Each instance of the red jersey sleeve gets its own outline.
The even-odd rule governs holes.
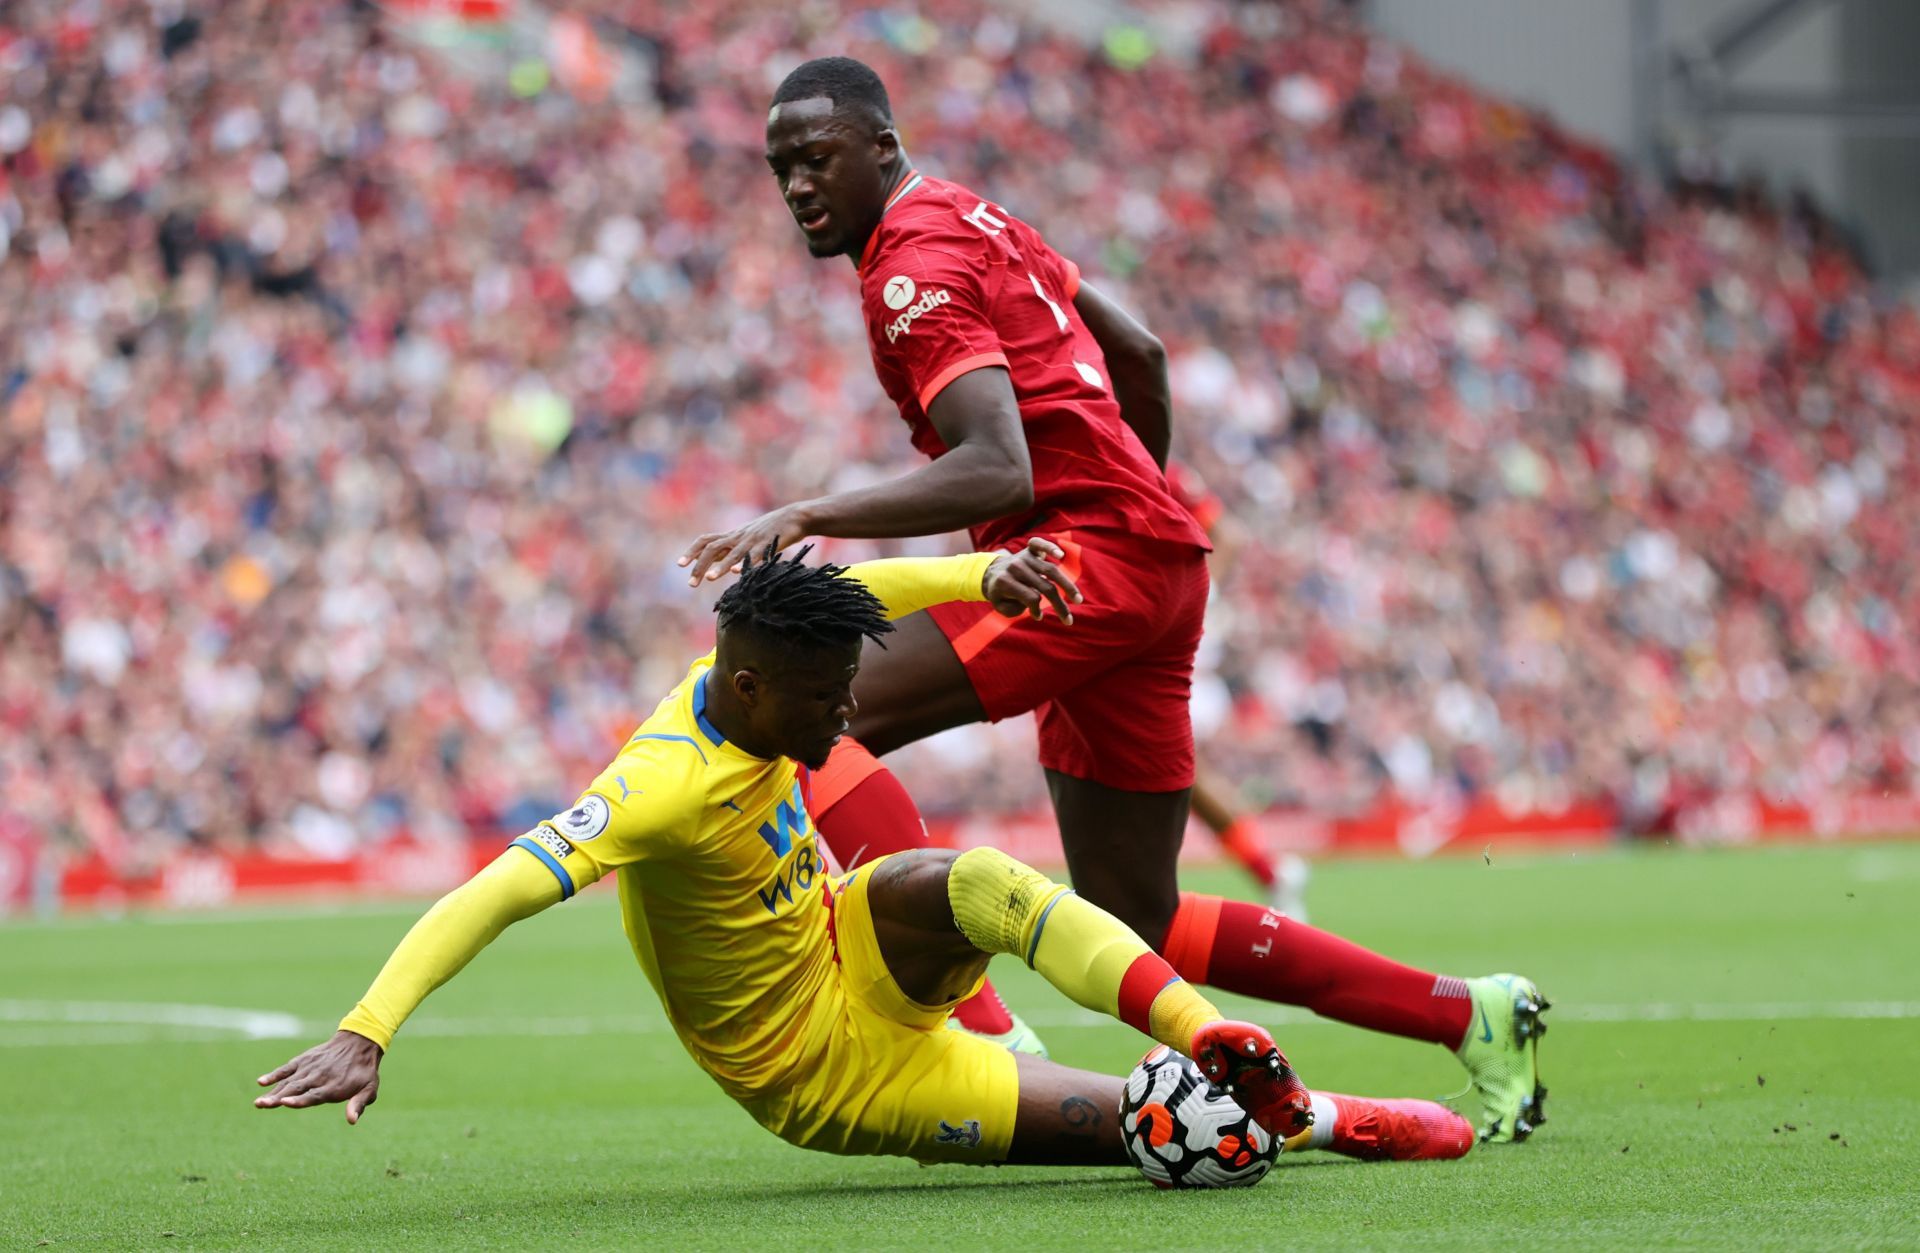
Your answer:
[[[907,381],[923,412],[949,383],[967,372],[989,366],[1009,366],[1004,346],[987,312],[992,299],[984,284],[999,276],[999,268],[987,266],[979,243],[946,233],[902,241],[862,275],[863,298],[867,305],[877,366],[897,370]]]

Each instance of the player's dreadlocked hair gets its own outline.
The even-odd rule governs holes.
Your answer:
[[[863,113],[883,128],[893,126],[890,102],[885,86],[875,72],[863,62],[845,56],[829,56],[808,61],[790,72],[776,90],[772,103],[776,105],[792,101],[824,97],[833,100],[836,111],[850,108]]]
[[[722,633],[741,630],[769,643],[806,647],[842,647],[865,638],[876,642],[896,628],[886,617],[884,604],[862,582],[841,577],[846,568],[829,563],[813,567],[803,563],[813,546],[802,546],[790,559],[781,559],[770,544],[759,561],[743,557],[741,576],[722,593],[715,608]]]

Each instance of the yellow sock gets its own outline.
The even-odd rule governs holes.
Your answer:
[[[1125,924],[1040,873],[994,849],[980,848],[963,853],[951,866],[948,889],[955,920],[966,938],[983,952],[1015,954],[1077,1004],[1117,1018],[1182,1053],[1190,1052],[1195,1031],[1223,1016]]]

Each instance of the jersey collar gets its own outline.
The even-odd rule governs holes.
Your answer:
[[[724,745],[727,741],[706,716],[707,692],[706,685],[708,676],[713,671],[709,668],[699,676],[694,685],[692,708],[695,720],[700,730],[714,746]]]
[[[925,178],[919,171],[915,171],[894,193],[885,204],[882,213],[883,218],[896,204],[923,185]],[[863,270],[877,244],[880,228],[876,226],[865,246],[856,270]]]
[[[897,203],[922,185],[925,177],[916,170],[909,179],[898,188],[883,208],[883,216]]]

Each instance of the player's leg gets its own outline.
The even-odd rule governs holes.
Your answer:
[[[978,1039],[939,1030],[944,1001],[980,969],[985,955],[953,919],[952,884],[956,864],[964,881],[980,870],[1012,870],[1019,879],[1040,877],[999,854],[981,849],[970,865],[951,852],[907,853],[841,878],[833,896],[835,953],[848,999],[847,1030],[836,1033],[841,1078],[825,1086],[852,1117],[848,1122],[818,1109],[794,1142],[841,1152],[888,1152],[934,1161],[1115,1165],[1125,1162],[1118,1121],[1123,1080],[1010,1053]],[[1432,1103],[1380,1103],[1316,1093],[1302,1095],[1330,1125],[1295,1133],[1290,1149],[1317,1147],[1364,1157],[1458,1156],[1471,1141],[1471,1130]],[[1033,937],[1038,963],[1052,968],[1071,920],[1071,906],[1047,924],[1062,935]],[[1007,884],[988,875],[984,882],[962,883],[963,893],[983,888],[1000,896]],[[1133,951],[1145,955],[1145,944],[1131,936]],[[1103,966],[1100,953],[1080,964]],[[976,914],[973,903],[957,912]]]
[[[1149,938],[1185,979],[1245,995],[1307,1007],[1337,1020],[1439,1044],[1457,1051],[1480,1094],[1491,1139],[1520,1138],[1540,1119],[1536,1053],[1543,1000],[1526,980],[1464,980],[1404,965],[1261,905],[1178,891],[1177,860],[1185,829],[1194,762],[1189,707],[1190,674],[1205,594],[1204,567],[1186,584],[1169,583],[1157,598],[1169,630],[1153,646],[1050,702],[1039,716],[1040,749],[1073,882],[1085,897]],[[1487,1010],[1488,1031],[1469,1035],[1469,1023],[1481,1007]]]
[[[1323,931],[1306,926],[1261,905],[1179,891],[1176,868],[1185,825],[1185,792],[1136,793],[1049,769],[1047,776],[1073,883],[1082,894],[1142,935],[1164,937],[1159,949],[1184,978],[1226,990],[1307,1007],[1338,1020],[1457,1048],[1465,1035],[1473,1003],[1464,982],[1407,967]]]
[[[1119,1113],[1125,1079],[1067,1067],[1038,1057],[1018,1057],[1019,1101],[1007,1165],[1128,1165]],[[1466,1156],[1476,1141],[1471,1123],[1439,1102],[1419,1099],[1376,1099],[1315,1091],[1311,1093],[1315,1124],[1286,1141],[1286,1153],[1322,1150],[1362,1160],[1446,1160]]]
[[[1547,1002],[1530,981],[1512,974],[1465,980],[1411,967],[1259,904],[1177,890],[1177,859],[1184,826],[1183,793],[1133,793],[1049,770],[1048,777],[1073,884],[1081,894],[1143,935],[1162,937],[1157,947],[1178,974],[1193,983],[1281,1003],[1304,1006],[1328,1018],[1445,1046],[1455,1052],[1467,1069],[1482,1102],[1484,1130],[1490,1140],[1524,1139],[1544,1118],[1545,1089],[1538,1080],[1537,1049]]]
[[[1297,854],[1288,852],[1276,858],[1267,848],[1253,816],[1239,807],[1233,797],[1231,786],[1218,775],[1199,765],[1191,793],[1192,813],[1213,833],[1222,850],[1260,884],[1272,908],[1302,922],[1306,921],[1305,888],[1310,872],[1305,860]]]
[[[900,618],[885,647],[868,650],[854,688],[859,709],[848,733],[815,780],[816,810],[814,817],[819,836],[842,866],[849,869],[892,853],[927,846],[924,824],[904,787],[874,756],[948,729],[984,720],[986,715],[949,640],[926,612]],[[1022,1051],[1044,1051],[1044,1044],[1009,1012],[989,982],[955,1009],[954,1017],[964,1028]]]
[[[1071,628],[1051,614],[1037,621],[1024,615],[1009,618],[978,602],[953,602],[900,618],[883,646],[866,652],[852,690],[858,707],[848,732],[876,757],[953,727],[1025,714],[1097,674],[1138,646],[1141,629],[1139,606],[1119,605],[1097,596],[1076,608]],[[1071,530],[1047,535],[1062,549],[1061,571],[1076,581],[1083,576],[1088,550]]]
[[[883,756],[905,745],[954,727],[987,720],[987,713],[956,650],[930,612],[918,612],[898,619],[884,647],[866,650],[853,690],[858,709],[848,733],[875,756]]]
[[[1111,913],[1143,937],[1163,936],[1179,907],[1178,860],[1188,815],[1188,791],[1140,792],[1111,787],[1048,768],[1046,776],[1071,881],[1083,897]]]
[[[1081,894],[1144,936],[1161,936],[1157,947],[1175,971],[1190,982],[1280,1003],[1304,1006],[1334,1020],[1443,1045],[1457,1053],[1481,1098],[1488,1139],[1523,1139],[1542,1121],[1545,1090],[1538,1081],[1537,1048],[1546,1002],[1528,980],[1509,975],[1466,980],[1413,968],[1255,903],[1178,891],[1177,859],[1185,823],[1184,793],[1138,793],[1047,771],[1072,881]]]
[[[1194,1058],[1269,1130],[1283,1137],[1304,1128],[1309,1105],[1307,1094],[1263,1027],[1227,1020],[1120,921],[1038,872],[991,848],[956,854],[944,849],[903,853],[871,866],[864,896],[883,963],[900,991],[917,1006],[946,1004],[973,990],[991,954],[1013,953],[1079,1005],[1109,1015]]]
[[[917,806],[899,780],[850,736],[839,743],[826,765],[813,774],[811,805],[817,831],[844,870],[852,870],[892,853],[926,845],[926,831]],[[983,982],[978,992],[955,1005],[952,1019],[963,1028],[1019,1052],[1046,1053],[1038,1036],[1007,1009],[990,982]]]
[[[814,818],[822,842],[843,866],[851,867],[899,851],[927,846],[926,833],[907,792],[875,757],[952,727],[1024,713],[1100,669],[1132,628],[1098,604],[1086,607],[1070,630],[1053,619],[1004,618],[982,604],[945,605],[900,619],[885,648],[869,649],[853,689],[858,708],[849,733],[814,780]],[[957,1007],[953,1017],[962,1027],[1021,1051],[1045,1052],[1036,1035],[1007,1010],[989,983]],[[1072,578],[1081,574],[1082,549],[1069,532],[1054,537],[1066,553],[1061,567]],[[857,786],[862,792],[857,805],[849,793]],[[912,807],[912,821],[897,818]]]
[[[1013,1136],[1006,1162],[1018,1165],[1125,1165],[1129,1162],[1121,1138],[1120,1107],[1124,1084],[1123,1078],[1071,1068],[1039,1057],[1017,1056],[1019,1097]]]

